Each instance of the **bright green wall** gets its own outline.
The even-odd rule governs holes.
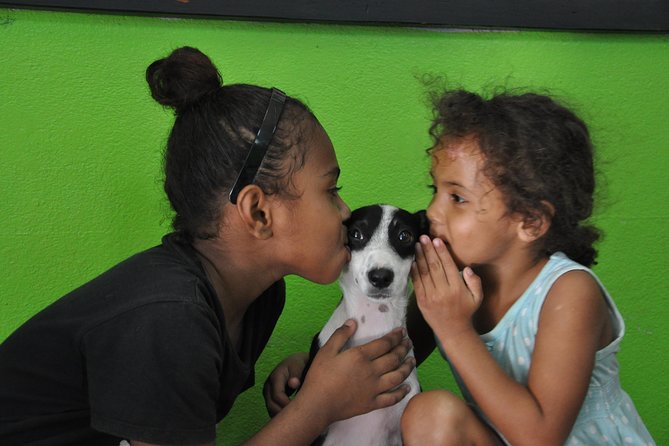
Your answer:
[[[425,155],[429,114],[424,102],[424,89],[414,76],[426,73],[446,74],[454,82],[473,89],[499,84],[549,89],[568,99],[590,123],[598,147],[605,192],[596,221],[606,232],[597,271],[617,301],[628,325],[620,356],[623,384],[632,396],[658,444],[669,444],[668,404],[669,368],[664,361],[669,344],[668,316],[669,218],[669,35],[597,34],[560,32],[457,32],[403,28],[237,22],[0,10],[0,340],[43,306],[134,252],[156,244],[169,225],[169,210],[161,191],[160,154],[173,118],[150,99],[143,77],[147,64],[183,44],[199,47],[218,64],[225,82],[247,82],[278,87],[308,102],[331,135],[342,167],[343,198],[353,207],[373,202],[388,202],[413,210],[426,207],[429,197]],[[337,286],[321,287],[290,277],[287,308],[258,367],[259,383],[282,356],[308,347],[311,335],[319,329],[338,300]],[[220,445],[236,445],[267,420],[258,386],[240,397],[230,417],[222,424]],[[419,370],[424,387],[454,386],[443,362],[435,355]]]

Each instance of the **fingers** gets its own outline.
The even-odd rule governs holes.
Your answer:
[[[336,329],[326,343],[319,349],[335,354],[343,350],[346,343],[355,332],[357,328],[356,320],[352,319],[348,319],[343,325]]]
[[[283,405],[277,402],[272,400],[266,399],[265,402],[267,412],[270,417],[273,417],[281,411],[287,404],[283,404]]]
[[[439,263],[446,274],[448,280],[451,284],[455,281],[459,280],[459,270],[456,264],[447,248],[445,243],[439,238],[435,238],[432,242],[432,246],[434,251],[439,259]]]
[[[406,336],[406,329],[399,327],[382,337],[355,348],[366,358],[370,360],[374,360],[386,354],[397,347],[403,340]],[[408,350],[407,348],[402,358],[405,356]]]
[[[372,369],[375,375],[379,377],[377,383],[378,394],[375,399],[375,408],[387,407],[396,403],[402,399],[412,389],[407,385],[401,385],[416,367],[416,361],[413,355],[407,356],[413,346],[410,338],[404,338],[401,342],[388,352],[372,361]],[[394,330],[391,337],[405,332],[402,330]],[[363,346],[364,347],[377,342],[375,340]]]
[[[394,370],[383,375],[381,384],[384,389],[394,389],[402,384],[409,376],[415,367],[415,358],[411,355],[400,367]]]
[[[441,257],[435,248],[445,249],[444,243],[439,238],[432,241],[426,236],[421,236],[420,241],[416,247],[416,265],[417,275],[420,279],[417,295],[420,301],[429,296],[433,296],[440,291],[449,287],[450,281],[442,263]]]
[[[409,357],[402,366],[395,370],[384,375],[381,379],[381,386],[385,389],[390,389],[377,395],[375,403],[377,404],[377,408],[387,407],[395,404],[405,397],[411,390],[411,387],[408,383],[402,384],[408,378],[415,366],[415,360],[413,357]]]
[[[297,352],[287,357],[274,369],[266,380],[263,387],[263,395],[266,407],[270,416],[275,415],[290,403],[290,397],[301,384],[300,376],[301,376],[308,360],[308,354],[305,352]]]
[[[267,410],[270,416],[274,416],[290,402],[288,395],[283,390],[288,379],[287,370],[283,370],[274,372],[267,380],[263,388],[263,393]]]
[[[426,291],[426,292],[434,288],[431,275],[431,269],[429,264],[422,243],[417,243],[416,246],[415,260],[416,270],[417,275],[420,280],[422,289]]]
[[[391,406],[398,403],[400,401],[411,391],[411,387],[407,384],[408,385],[403,385],[393,391],[384,393],[377,396],[376,401],[377,405],[375,409],[378,409]]]
[[[408,338],[404,338],[401,343],[386,354],[379,357],[373,361],[373,366],[376,373],[383,374],[396,370],[407,361],[415,363],[415,361],[412,356],[407,357],[412,347],[412,341]]]
[[[461,282],[461,276],[457,265],[443,240],[436,238],[432,240],[428,237],[424,235],[420,237],[420,242],[416,247],[416,266],[415,271],[412,267],[412,278],[414,281],[414,288],[416,288],[416,281],[422,294],[428,293],[441,288]]]
[[[448,249],[443,240],[436,238],[432,240],[426,235],[420,237],[419,249],[417,246],[417,258],[419,250],[425,259],[423,264],[431,274],[433,281],[437,282],[439,277],[438,274],[435,278],[434,273],[444,272],[447,282],[457,281],[459,276],[459,270]],[[418,265],[420,270],[420,265]]]
[[[463,275],[465,282],[471,293],[475,304],[479,306],[483,298],[482,282],[479,276],[475,274],[473,270],[469,267],[465,267],[463,271]]]
[[[287,384],[287,388],[290,389],[290,393],[294,392],[295,390],[299,388],[301,383],[299,378],[295,377],[292,377],[288,380]]]
[[[269,395],[265,394],[265,405],[268,413],[270,417],[273,417],[281,411],[290,401],[287,395]]]

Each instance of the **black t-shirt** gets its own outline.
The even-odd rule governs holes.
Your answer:
[[[250,305],[245,316],[239,354],[230,343],[221,306],[192,247],[178,242],[174,235],[166,235],[160,245],[132,257],[58,300],[28,321],[0,345],[0,445],[73,445],[118,446],[121,439],[134,439],[152,443],[201,443],[214,441],[216,424],[227,414],[238,394],[254,384],[254,365],[273,330],[284,305],[285,287],[283,280],[275,283]]]

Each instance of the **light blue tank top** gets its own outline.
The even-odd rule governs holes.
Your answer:
[[[496,326],[488,333],[481,335],[482,340],[498,364],[517,382],[526,385],[533,352],[541,308],[550,288],[561,275],[573,270],[582,270],[590,273],[599,285],[609,306],[615,339],[608,345],[597,352],[594,368],[585,400],[565,445],[656,445],[638,414],[629,396],[622,390],[619,379],[619,366],[616,356],[625,331],[624,322],[612,299],[601,282],[591,270],[573,261],[560,252],[552,255],[540,273],[524,293],[511,307]],[[452,370],[464,397],[486,421],[485,415],[478,407],[455,370]],[[437,339],[442,356],[446,357]]]

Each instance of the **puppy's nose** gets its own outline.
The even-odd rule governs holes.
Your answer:
[[[379,268],[368,271],[368,278],[371,284],[377,288],[381,288],[380,289],[388,287],[392,283],[394,276],[394,274],[392,270],[385,268]]]

